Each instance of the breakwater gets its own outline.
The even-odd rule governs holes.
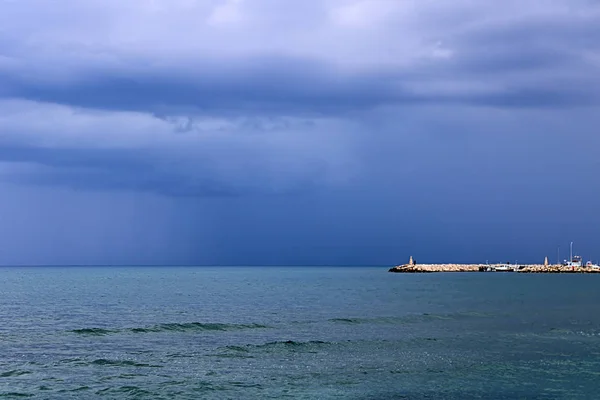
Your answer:
[[[530,264],[515,265],[499,264],[412,264],[410,263],[393,267],[388,271],[398,273],[423,273],[446,272],[505,272],[528,273],[600,273],[600,268],[596,268],[584,266],[577,267],[562,265]]]

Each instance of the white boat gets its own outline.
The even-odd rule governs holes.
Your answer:
[[[586,264],[586,268],[587,267],[594,269],[600,269],[600,265],[595,264],[590,261],[589,260]]]
[[[577,255],[573,256],[573,242],[571,242],[570,245],[570,261],[566,261],[566,259],[563,265],[574,268],[582,267],[583,265],[582,257]]]
[[[507,264],[503,264],[495,267],[495,271],[500,272],[511,272],[515,271],[514,267],[511,265]]]
[[[571,260],[572,261],[568,261],[564,264],[568,267],[582,267],[583,265],[583,264],[581,256],[573,256]]]

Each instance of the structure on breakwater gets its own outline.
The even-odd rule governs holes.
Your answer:
[[[550,265],[546,256],[543,264],[512,264],[508,263],[502,264],[417,264],[411,256],[408,264],[396,266],[390,269],[389,272],[402,273],[422,273],[445,272],[507,272],[530,273],[600,273],[600,266],[589,263],[584,265],[580,262],[570,262],[563,264],[558,264]],[[577,260],[582,260],[579,256]]]

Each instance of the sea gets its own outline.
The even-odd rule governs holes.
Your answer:
[[[600,274],[441,273],[437,274],[391,274],[383,267],[8,267],[0,268],[0,398],[71,399],[383,399],[600,399]]]

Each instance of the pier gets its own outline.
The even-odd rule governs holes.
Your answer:
[[[393,267],[388,271],[398,273],[424,273],[447,272],[496,272],[535,273],[600,273],[600,269],[596,268],[583,266],[579,267],[573,267],[561,265],[550,265],[546,266],[542,264],[532,264],[520,265],[505,269],[504,264],[493,265],[479,264],[426,264],[412,265],[406,264]]]
[[[594,264],[582,265],[581,258],[573,257],[578,259],[578,262],[568,262],[564,264],[549,264],[547,258],[543,264],[512,264],[508,263],[498,264],[454,264],[450,263],[446,264],[417,264],[411,256],[409,263],[392,267],[388,272],[401,273],[423,273],[446,272],[502,272],[507,273],[511,272],[516,273],[600,273],[600,266]]]

